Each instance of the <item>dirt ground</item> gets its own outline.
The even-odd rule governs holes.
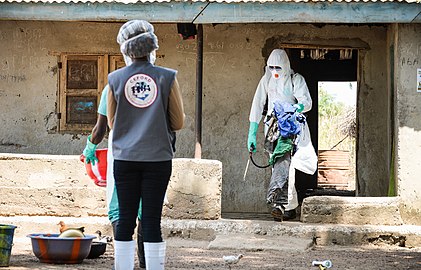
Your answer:
[[[319,268],[311,265],[313,260],[323,260],[328,259],[332,261],[333,265],[331,269],[380,270],[386,270],[421,269],[421,248],[414,249],[385,246],[343,247],[336,246],[324,247],[314,247],[306,251],[293,251],[255,250],[251,251],[241,250],[209,250],[207,247],[209,243],[204,241],[187,240],[175,237],[167,240],[167,257],[166,270],[185,270],[190,269],[229,270],[228,266],[223,263],[222,255],[236,255],[240,253],[244,255],[238,264],[232,266],[231,270],[260,270],[264,269],[271,270],[318,270]],[[109,246],[105,254],[96,259],[85,259],[82,264],[60,265],[40,263],[32,252],[30,239],[17,239],[14,243],[9,269],[79,269],[83,270],[92,269],[111,269],[113,264],[113,247]]]

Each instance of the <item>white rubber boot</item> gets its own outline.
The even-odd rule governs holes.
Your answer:
[[[135,253],[136,243],[134,240],[130,241],[118,241],[114,240],[114,269],[117,270],[134,270]]]
[[[148,242],[144,242],[144,247],[146,266],[146,270],[164,270],[165,268],[166,243],[164,242],[152,243]]]

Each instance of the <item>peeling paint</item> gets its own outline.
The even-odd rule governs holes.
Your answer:
[[[58,72],[58,66],[54,66],[52,67],[48,67],[47,72],[47,73],[51,73],[52,76],[56,76],[56,75]]]
[[[9,142],[4,142],[3,140],[1,141],[0,142],[0,146],[5,146],[9,147],[12,146],[18,148],[20,148],[25,147],[23,145]]]
[[[44,122],[45,126],[48,126],[49,121],[54,114],[55,114],[54,112],[50,112],[48,115],[44,116]]]
[[[406,237],[404,236],[396,236],[392,234],[388,234],[390,235],[380,235],[377,237],[368,238],[367,240],[368,242],[373,244],[378,245],[384,244],[397,246],[401,247],[405,247]]]
[[[74,140],[80,140],[81,139],[81,135],[79,134],[73,134],[71,139]]]

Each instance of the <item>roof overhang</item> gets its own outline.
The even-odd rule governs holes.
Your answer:
[[[86,3],[53,3],[31,2],[27,3],[19,2],[0,2],[0,20],[25,20],[70,21],[118,22],[141,18],[154,23],[185,23],[190,22],[198,24],[215,23],[365,23],[421,23],[421,4],[417,3],[397,2],[267,2],[263,3],[257,2],[230,2],[232,3],[171,1],[172,2],[135,3],[131,4],[102,2]]]

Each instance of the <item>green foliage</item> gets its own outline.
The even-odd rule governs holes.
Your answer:
[[[328,93],[327,92],[327,91],[321,88],[319,90],[319,116],[322,117],[331,117],[341,115],[345,108],[344,104],[340,102],[335,102],[334,97]]]
[[[347,189],[355,189],[355,136],[351,136],[352,127],[355,126],[355,108],[348,106],[345,104],[336,100],[334,96],[330,94],[323,88],[319,86],[318,97],[318,110],[319,114],[318,121],[318,150],[333,150],[346,151],[349,155],[350,169],[347,174],[348,181],[348,185]],[[340,89],[338,89],[338,93],[340,93]]]
[[[347,135],[343,133],[341,126],[343,124],[345,116],[349,109],[344,103],[336,101],[334,97],[321,87],[319,89],[319,108],[318,106],[319,114],[319,149],[330,149],[343,139]],[[343,150],[350,151],[354,146],[354,140],[350,137],[339,144],[335,149],[339,150]],[[355,118],[355,115],[352,117]]]

